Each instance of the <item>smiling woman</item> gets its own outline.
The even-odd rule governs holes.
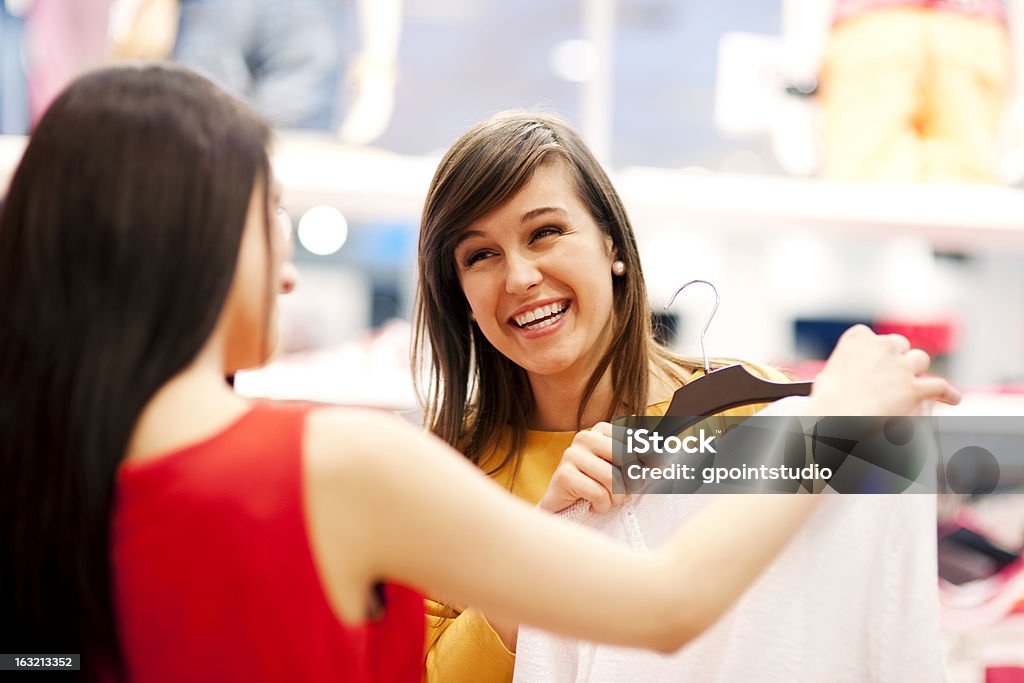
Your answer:
[[[477,125],[455,142],[438,167],[424,209],[420,240],[420,273],[414,343],[417,364],[428,366],[425,406],[429,427],[513,493],[553,513],[584,497],[598,509],[607,509],[623,498],[611,492],[610,437],[589,429],[616,414],[641,414],[691,377],[701,363],[673,356],[655,341],[635,237],[625,209],[609,178],[577,134],[557,118],[524,112],[505,112]],[[427,660],[429,678],[440,681],[471,676],[488,680],[510,680],[516,628],[470,610],[460,614],[451,608],[428,603],[428,611],[437,617]],[[481,649],[466,646],[469,642],[487,644]]]
[[[509,491],[548,512],[559,512],[582,498],[599,514],[624,504],[625,495],[613,492],[611,416],[633,414],[663,415],[673,391],[703,371],[701,362],[673,355],[654,340],[647,294],[633,231],[625,209],[607,175],[574,131],[554,117],[511,111],[480,123],[457,140],[438,166],[424,207],[419,244],[419,283],[415,328],[415,357],[428,426]],[[862,328],[849,332],[816,382],[814,400],[841,414],[887,414],[909,409],[897,404],[890,368],[875,364],[873,353],[888,349],[913,376],[895,380],[921,386],[928,358],[902,338],[881,338]],[[461,611],[428,601],[431,628],[426,670],[429,681],[511,681],[519,626],[473,608]],[[758,404],[729,410],[725,415],[747,416],[765,407]],[[781,372],[755,367],[762,375],[784,380]]]

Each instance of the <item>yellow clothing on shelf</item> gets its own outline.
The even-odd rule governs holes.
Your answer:
[[[1011,54],[1006,24],[999,19],[928,8],[896,6],[870,10],[839,22],[832,30],[822,67],[820,92],[823,128],[824,176],[836,180],[890,182],[990,183],[995,179],[999,126],[1011,79]]]
[[[446,616],[447,607],[431,600],[426,600],[427,630],[424,680],[430,683],[461,683],[467,681],[478,683],[510,683],[513,678],[515,654],[507,650],[484,616],[471,607],[451,617]],[[535,505],[544,494],[564,451],[570,446],[576,432],[546,432],[529,430],[527,434],[521,464],[513,482],[513,467],[508,467],[492,475],[492,479],[525,501]],[[763,408],[764,404],[741,407],[722,412],[726,416],[749,416]],[[662,416],[668,408],[669,399],[649,407],[646,415]],[[502,438],[492,451],[494,457],[501,458],[508,448],[508,439]],[[762,373],[773,381],[787,381],[782,373],[770,370]],[[694,378],[704,373],[697,371]],[[481,464],[486,468],[486,458]]]

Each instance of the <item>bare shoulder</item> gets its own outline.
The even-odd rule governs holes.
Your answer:
[[[363,501],[371,507],[379,505],[383,494],[415,498],[415,489],[425,485],[444,488],[466,477],[486,479],[472,464],[437,437],[388,413],[365,410],[331,408],[314,411],[307,417],[304,451],[307,474],[321,491],[332,490],[346,494],[354,501]]]
[[[310,411],[307,420],[309,427],[313,429],[330,431],[345,430],[362,431],[365,425],[375,426],[399,425],[414,429],[399,417],[386,411],[366,408],[356,408],[325,406]]]
[[[304,451],[310,468],[313,472],[324,475],[354,473],[372,468],[379,459],[373,456],[392,452],[394,448],[423,437],[419,431],[396,416],[380,411],[367,409],[326,407],[309,412],[307,419]]]

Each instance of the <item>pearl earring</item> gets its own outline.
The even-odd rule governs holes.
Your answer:
[[[617,276],[622,276],[626,271],[626,265],[622,260],[617,260],[612,263],[611,269],[613,274]]]

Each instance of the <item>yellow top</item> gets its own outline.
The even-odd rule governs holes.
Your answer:
[[[430,683],[458,683],[469,681],[480,683],[509,683],[513,678],[515,655],[508,650],[482,614],[471,607],[450,615],[450,608],[428,599],[426,603],[427,626],[424,680]],[[531,504],[536,504],[544,494],[564,451],[570,446],[576,432],[548,432],[528,430],[526,436],[521,463],[514,483],[512,477],[514,468],[508,467],[490,476],[493,480]],[[764,408],[763,403],[723,411],[722,416],[749,416]],[[670,401],[666,400],[648,407],[647,415],[657,416],[664,415]],[[752,368],[772,380],[786,381],[781,373]],[[503,437],[491,452],[501,455],[508,450],[507,437]]]

